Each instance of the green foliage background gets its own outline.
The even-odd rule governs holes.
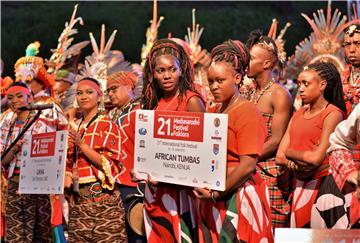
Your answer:
[[[230,38],[245,41],[250,31],[258,28],[267,33],[273,18],[277,18],[279,22],[278,33],[288,21],[293,24],[285,35],[286,43],[286,48],[288,55],[293,54],[297,44],[312,32],[306,20],[299,14],[304,13],[311,17],[316,10],[322,8],[326,11],[327,1],[240,1],[233,2],[229,1],[159,1],[158,6],[158,13],[165,18],[159,29],[159,38],[166,37],[170,31],[173,37],[185,38],[187,27],[191,26],[191,8],[196,8],[196,21],[205,29],[200,41],[201,45],[209,51],[216,45]],[[26,46],[37,39],[41,44],[39,56],[46,58],[51,56],[51,49],[56,48],[58,38],[64,27],[65,22],[70,20],[74,5],[78,2],[69,1],[65,2],[52,2],[48,1],[32,2],[28,1],[20,2],[1,1],[1,57],[5,64],[3,76],[8,75],[13,76],[13,66],[18,58],[25,55]],[[75,37],[74,43],[89,39],[88,32],[92,32],[99,43],[101,23],[106,25],[106,33],[107,39],[115,28],[119,31],[112,49],[120,49],[124,53],[127,60],[140,63],[141,46],[145,41],[145,32],[152,17],[152,1],[80,1],[77,16],[82,16],[85,26],[75,25],[79,32]],[[342,13],[346,15],[346,1],[332,2],[332,9],[339,8]],[[92,49],[90,45],[84,50],[82,57],[91,54]]]

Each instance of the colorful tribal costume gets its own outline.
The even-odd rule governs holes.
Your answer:
[[[340,123],[330,137],[330,148],[328,148],[330,169],[336,183],[336,184],[345,195],[347,209],[350,213],[350,223],[353,228],[360,228],[360,207],[359,202],[355,194],[355,188],[350,186],[347,182],[347,178],[350,173],[359,171],[360,153],[353,153],[359,150],[353,150],[354,146],[360,143],[360,105],[357,105],[347,119]],[[359,177],[358,182],[359,184]]]
[[[283,52],[278,52],[278,46],[275,42],[276,26],[274,21],[270,31],[269,36],[265,36],[259,31],[253,31],[251,32],[247,43],[250,49],[250,54],[253,58],[250,62],[247,74],[249,78],[253,78],[256,87],[251,90],[249,99],[260,111],[267,126],[268,135],[265,141],[263,155],[258,159],[257,168],[258,172],[266,183],[269,190],[270,200],[270,204],[272,212],[272,221],[273,227],[288,227],[289,225],[291,202],[290,196],[291,190],[291,174],[289,169],[284,166],[275,164],[275,156],[278,146],[285,131],[292,112],[292,103],[289,92],[280,84],[278,80],[274,81],[274,75],[275,69],[284,64],[285,61]],[[260,70],[256,70],[258,65],[262,65]]]
[[[81,124],[80,120],[74,122],[73,129],[78,130],[80,134],[83,134],[83,141],[96,151],[101,154],[102,160],[102,166],[101,170],[96,167],[88,161],[87,157],[78,149],[76,154],[74,154],[74,144],[70,143],[68,152],[66,174],[73,176],[73,168],[77,168],[79,184],[79,193],[74,192],[74,202],[70,204],[69,227],[69,242],[97,242],[101,241],[106,242],[122,242],[126,240],[126,236],[124,224],[124,210],[120,198],[120,193],[114,189],[115,183],[119,183],[119,175],[121,168],[119,167],[120,151],[119,131],[116,125],[103,115],[98,114],[94,120],[87,124]]]
[[[15,242],[41,241],[49,242],[51,239],[51,223],[57,216],[57,211],[52,210],[49,195],[44,194],[38,195],[24,194],[20,195],[17,193],[19,181],[21,150],[10,164],[8,168],[4,168],[7,175],[8,183],[6,206],[6,242]],[[1,153],[11,144],[27,123],[29,123],[35,115],[31,112],[24,124],[17,120],[17,115],[9,109],[2,115],[0,124],[1,130]],[[68,121],[62,116],[60,111],[55,107],[49,112],[42,112],[39,118],[31,125],[29,130],[23,135],[53,132],[66,127]],[[28,94],[30,97],[30,90]],[[61,218],[61,210],[60,215]]]
[[[146,238],[138,235],[131,227],[129,223],[129,210],[132,205],[138,198],[133,195],[140,195],[143,193],[138,191],[137,184],[131,181],[130,172],[133,168],[134,159],[133,154],[134,153],[133,140],[129,141],[126,130],[130,128],[134,131],[134,127],[131,126],[129,122],[130,116],[135,120],[135,110],[139,108],[140,103],[138,99],[135,98],[135,91],[140,78],[132,72],[121,71],[109,75],[107,79],[107,93],[111,102],[116,107],[109,111],[108,115],[111,120],[119,126],[122,144],[121,147],[121,153],[122,171],[119,177],[121,184],[117,184],[117,187],[120,192],[121,199],[123,203],[125,211],[125,218],[127,235],[129,243],[138,242],[136,243],[146,242]],[[129,133],[134,135],[134,132]]]

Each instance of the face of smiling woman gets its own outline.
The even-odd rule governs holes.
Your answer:
[[[13,92],[7,94],[7,98],[9,103],[9,107],[10,107],[12,111],[16,111],[19,108],[23,106],[26,106],[29,102],[29,96],[26,94],[22,92]]]
[[[93,89],[90,85],[79,82],[79,84],[77,88],[77,94],[76,96],[77,102],[79,106],[83,112],[89,112],[93,110],[98,109],[98,104],[100,101],[101,97],[94,88]]]
[[[175,95],[177,92],[179,88],[179,81],[181,72],[179,60],[175,57],[172,55],[162,55],[158,57],[155,59],[154,78],[157,82],[160,87],[163,91],[165,96],[169,97]]]

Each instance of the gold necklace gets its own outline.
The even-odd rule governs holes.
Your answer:
[[[274,82],[272,79],[264,88],[257,96],[254,102],[255,106],[259,101],[260,99],[264,94],[274,83]],[[250,102],[253,102],[256,91],[256,89],[251,95]]]

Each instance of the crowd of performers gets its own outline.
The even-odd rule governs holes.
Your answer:
[[[2,78],[2,112],[0,120],[2,161],[1,236],[7,242],[163,242],[274,242],[274,228],[350,229],[360,227],[360,185],[359,166],[360,146],[360,25],[357,19],[345,23],[347,28],[341,32],[341,49],[345,55],[347,66],[342,69],[328,56],[304,64],[291,81],[285,79],[285,73],[293,67],[284,60],[280,46],[273,34],[264,35],[260,30],[251,31],[245,44],[238,40],[227,40],[213,48],[209,54],[198,45],[199,32],[196,26],[186,41],[175,38],[155,38],[160,23],[154,18],[150,27],[143,65],[131,65],[125,61],[122,52],[110,50],[116,31],[105,45],[105,27],[103,27],[100,47],[90,33],[90,38],[94,53],[86,58],[85,65],[79,64],[80,51],[90,42],[82,42],[70,47],[75,23],[83,21],[75,17],[77,5],[72,17],[59,39],[59,46],[49,60],[38,57],[39,43],[35,42],[28,46],[25,57],[20,58],[15,65],[15,81]],[[134,162],[135,113],[139,109],[219,113],[228,114],[227,168],[225,192],[156,182],[150,177],[145,181],[139,180],[133,170]],[[65,190],[63,195],[31,195],[18,193],[23,137],[16,144],[12,143],[25,127],[30,127],[24,135],[68,130],[68,149],[66,163]],[[38,119],[33,121],[36,111],[17,109],[32,102],[39,104],[53,103],[55,108],[43,111]],[[135,220],[130,218],[135,200],[140,207]]]

